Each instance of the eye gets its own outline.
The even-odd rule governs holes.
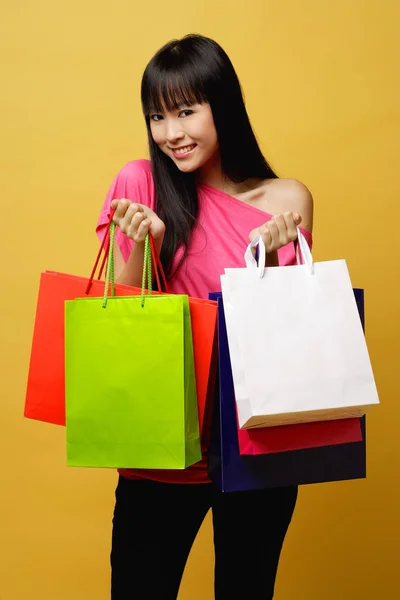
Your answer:
[[[194,113],[194,111],[190,109],[185,109],[185,110],[180,111],[179,116],[185,117],[184,118],[189,116]]]
[[[150,115],[150,119],[156,122],[157,122],[163,119],[163,116],[159,114],[152,114],[154,115]]]

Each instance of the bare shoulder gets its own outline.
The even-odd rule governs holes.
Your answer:
[[[268,206],[268,212],[274,215],[285,212],[296,212],[301,216],[302,220],[301,226],[311,232],[313,223],[313,198],[309,189],[302,183],[295,179],[282,179],[270,179],[265,182],[265,201]]]
[[[271,179],[265,182],[265,190],[269,201],[274,204],[279,204],[275,207],[280,211],[296,211],[300,208],[304,208],[309,209],[313,204],[313,199],[310,190],[301,182],[295,179]]]

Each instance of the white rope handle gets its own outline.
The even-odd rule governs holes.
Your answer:
[[[257,269],[259,278],[263,277],[265,271],[266,253],[266,249],[261,235],[258,235],[248,246],[244,255],[246,267],[252,269]],[[298,227],[297,232],[298,235],[296,247],[296,261],[298,266],[303,264],[307,266],[312,275],[314,272],[314,265],[312,255],[306,239]],[[252,249],[257,246],[259,246],[259,257],[258,266],[253,254]]]
[[[304,236],[301,232],[297,226],[297,233],[298,235],[296,249],[296,259],[297,265],[305,264],[309,269],[311,274],[315,273],[314,272],[314,267],[313,258],[308,244]]]
[[[247,268],[254,268],[258,269],[258,274],[259,278],[262,278],[264,274],[266,257],[266,250],[264,242],[261,235],[258,235],[248,246],[244,255],[245,263]],[[259,245],[259,257],[258,266],[256,260],[253,255],[252,248],[258,247]]]

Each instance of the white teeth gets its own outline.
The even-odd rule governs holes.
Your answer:
[[[192,146],[187,146],[187,147],[175,150],[173,151],[177,154],[184,154],[189,152],[194,149],[195,145],[190,145]]]

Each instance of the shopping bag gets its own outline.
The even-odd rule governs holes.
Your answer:
[[[294,450],[361,441],[362,436],[359,418],[349,418],[288,425],[244,429],[238,428],[238,440],[240,455],[255,455]],[[233,337],[229,356],[235,357],[239,355],[235,337]],[[241,372],[241,363],[235,365],[237,372]]]
[[[145,295],[145,276],[143,282],[141,295],[127,297],[107,296],[108,286],[106,281],[104,298],[84,298],[67,301],[65,305],[65,349],[67,460],[68,466],[164,469],[184,469],[201,459],[191,325],[188,297],[183,295],[151,295],[150,247],[148,235],[146,241],[144,268],[148,270],[149,295]],[[111,228],[110,255],[107,277],[113,278],[113,242],[114,224]]]
[[[371,365],[345,260],[313,263],[311,254],[303,235],[298,230],[299,243],[305,264],[264,269],[262,258],[258,268],[249,247],[246,253],[246,269],[226,269],[221,281],[240,428],[273,426],[361,416],[372,406],[379,402]],[[260,257],[266,256],[260,235],[252,245],[261,244]]]
[[[239,454],[238,426],[232,374],[222,298],[220,292],[209,296],[218,300],[219,384],[216,389],[210,448],[208,453],[209,475],[219,489],[226,492],[315,483],[362,478],[366,477],[366,440],[365,417],[360,418],[362,440],[349,443],[341,443],[297,450],[289,450],[285,446],[285,451],[272,453],[252,456]],[[357,288],[354,292],[362,323],[364,325],[364,291]],[[252,434],[259,430],[241,430],[242,434]],[[267,432],[274,433],[276,428],[266,428]],[[354,439],[358,437],[354,430]],[[336,425],[332,420],[331,425]]]
[[[211,423],[212,417],[217,360],[217,301],[189,297],[189,304],[192,328],[194,361],[195,366],[199,427],[201,435],[202,447],[205,451],[209,444]],[[150,242],[152,261],[155,267],[155,276],[158,290],[169,295],[169,288],[163,267],[153,239],[150,236]]]
[[[24,412],[25,417],[59,425],[65,425],[64,327],[64,301],[81,297],[101,297],[104,292],[104,281],[94,280],[87,295],[88,278],[50,271],[41,274],[29,369]],[[127,286],[115,285],[115,294],[120,296],[140,293],[140,289]]]
[[[25,417],[59,425],[65,425],[65,383],[64,366],[65,360],[64,337],[64,301],[77,298],[100,297],[104,294],[104,281],[99,281],[104,267],[104,260],[96,280],[94,277],[101,258],[102,251],[107,249],[108,235],[107,231],[98,254],[91,276],[87,278],[51,271],[47,271],[41,274],[30,360],[24,412]],[[200,429],[202,433],[207,403],[207,394],[216,326],[217,302],[189,298],[191,316]],[[115,284],[115,296],[129,296],[142,293],[140,288]]]
[[[255,455],[275,453],[334,445],[362,441],[362,433],[359,418],[351,418],[289,425],[248,429],[240,429],[238,423],[238,437],[239,451],[241,455]]]

